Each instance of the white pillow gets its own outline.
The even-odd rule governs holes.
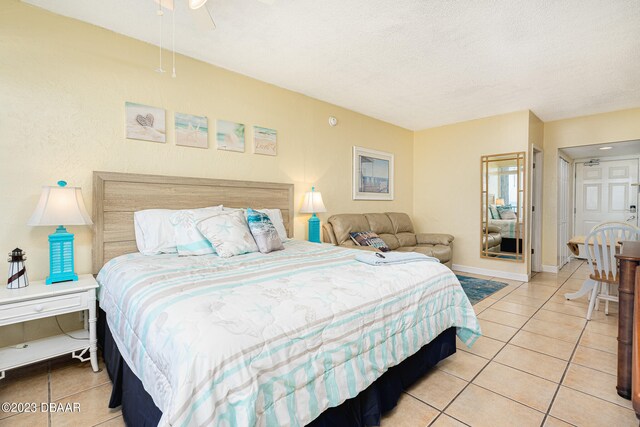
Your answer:
[[[501,212],[500,213],[500,218],[504,220],[513,220],[517,219],[515,212],[511,210],[505,210]]]
[[[139,252],[145,255],[152,255],[164,253],[177,253],[174,228],[170,220],[171,215],[176,211],[165,209],[151,209],[134,212],[134,223],[136,242]]]
[[[241,210],[237,210],[219,214],[202,220],[197,225],[198,230],[211,242],[219,256],[225,258],[246,253],[257,252],[258,248],[250,231],[246,220],[244,214]]]
[[[171,215],[170,220],[174,227],[175,239],[178,254],[182,256],[213,254],[215,251],[212,245],[200,232],[197,228],[197,223],[201,220],[222,212],[222,205],[198,209],[176,211]]]
[[[287,232],[283,221],[283,217],[280,209],[261,209],[260,211],[265,213],[269,218],[274,226],[282,242],[284,242],[288,240]]]

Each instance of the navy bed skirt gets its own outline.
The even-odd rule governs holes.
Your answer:
[[[328,409],[309,425],[315,427],[354,427],[379,426],[382,415],[395,407],[401,394],[441,360],[455,353],[455,328],[449,328],[415,354],[396,366],[391,368],[372,384],[355,397],[344,402],[339,406]],[[142,383],[123,360],[107,326],[105,313],[99,309],[98,324],[98,343],[101,348],[107,370],[113,384],[109,408],[115,408],[121,405],[124,419],[128,427],[157,426],[162,413],[155,405],[151,397],[144,389]]]

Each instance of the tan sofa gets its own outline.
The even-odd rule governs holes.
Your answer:
[[[368,231],[373,231],[384,240],[391,250],[406,252],[418,252],[438,258],[441,262],[451,268],[453,235],[445,234],[415,233],[411,218],[406,213],[369,213],[365,214],[340,214],[331,216],[322,226],[324,242],[345,247],[369,250],[377,250],[367,246],[357,246],[350,237],[350,233]]]
[[[487,230],[486,228],[487,233],[483,233],[482,251],[486,247],[489,252],[500,252],[501,246],[502,238],[499,227],[494,225],[488,225]]]

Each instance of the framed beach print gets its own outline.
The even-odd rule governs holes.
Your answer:
[[[394,155],[390,153],[354,146],[353,149],[353,200],[394,200]]]
[[[276,156],[277,154],[277,131],[273,129],[258,126],[254,126],[254,153],[257,154]]]
[[[245,125],[239,123],[222,120],[217,120],[216,125],[217,131],[216,135],[217,147],[218,150],[245,152]]]
[[[207,117],[179,113],[175,113],[175,125],[176,145],[183,146],[208,149],[208,121]]]
[[[130,102],[125,102],[126,122],[126,138],[165,143],[166,141],[165,110],[163,109]]]

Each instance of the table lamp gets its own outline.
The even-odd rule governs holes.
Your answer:
[[[59,181],[57,186],[44,186],[37,206],[27,224],[33,226],[57,226],[56,231],[48,236],[50,255],[50,274],[46,279],[46,284],[68,281],[77,281],[78,277],[74,270],[74,235],[66,231],[65,225],[89,225],[93,224],[85,207],[80,187],[67,187],[66,181]]]
[[[498,206],[504,206],[505,204],[505,200],[502,198],[497,198],[495,202],[495,205]]]
[[[311,213],[312,215],[308,221],[308,240],[311,242],[320,243],[320,221],[316,214],[316,213],[327,212],[323,202],[321,192],[316,192],[314,186],[310,192],[306,192],[302,207],[300,211],[302,213]]]

